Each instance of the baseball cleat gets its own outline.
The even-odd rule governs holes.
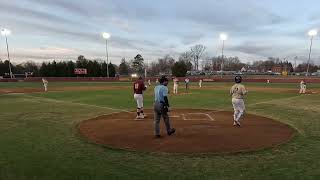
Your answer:
[[[175,133],[176,130],[173,128],[169,131],[168,132],[167,134],[170,136]]]
[[[235,121],[236,125],[236,126],[240,127],[241,126],[239,121]]]
[[[144,116],[142,115],[140,115],[135,118],[136,120],[140,120],[144,119]]]
[[[161,138],[161,135],[155,135],[155,138]]]

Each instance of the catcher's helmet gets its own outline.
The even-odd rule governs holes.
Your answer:
[[[241,83],[242,81],[242,77],[238,75],[236,76],[235,77],[235,82],[237,83]]]

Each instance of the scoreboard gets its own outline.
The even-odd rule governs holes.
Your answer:
[[[85,68],[75,68],[74,70],[74,74],[80,75],[83,74],[87,74],[87,69]]]

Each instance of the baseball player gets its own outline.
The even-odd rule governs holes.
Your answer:
[[[189,82],[190,82],[189,78],[186,78],[185,81],[185,87],[187,92],[188,92],[189,86]]]
[[[143,106],[143,91],[147,90],[143,80],[141,76],[140,76],[137,81],[135,81],[133,85],[134,95],[134,99],[136,100],[137,106],[137,115],[136,120],[143,119],[147,116],[144,115]]]
[[[301,94],[305,94],[306,92],[306,87],[307,89],[306,84],[303,80],[300,82],[300,89],[299,93]]]
[[[169,136],[175,133],[175,129],[170,127],[170,122],[168,114],[170,105],[169,106],[168,95],[168,90],[167,86],[168,84],[168,80],[164,75],[160,80],[160,85],[157,85],[154,89],[155,98],[154,109],[155,130],[155,136],[156,138],[160,138],[160,120],[162,115],[163,120],[164,120],[167,132],[167,133]]]
[[[44,78],[42,78],[42,80],[45,92],[47,92],[48,88],[47,90],[48,87],[48,83],[50,83]]]
[[[230,92],[231,97],[232,95],[232,103],[234,110],[234,116],[233,114],[234,121],[233,125],[236,126],[240,127],[240,120],[245,111],[244,96],[245,94],[246,96],[247,91],[245,88],[245,86],[241,84],[242,80],[242,77],[240,76],[235,76],[235,84],[231,87]]]
[[[199,81],[199,86],[201,89],[202,85],[203,80],[201,78]]]
[[[151,80],[149,79],[148,81],[148,85],[151,86]]]
[[[179,82],[178,78],[175,77],[173,80],[174,85],[173,86],[173,92],[174,94],[178,94],[178,80]]]

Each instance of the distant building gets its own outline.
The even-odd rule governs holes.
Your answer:
[[[283,71],[282,65],[276,65],[272,67],[271,71],[273,72],[282,73]]]

